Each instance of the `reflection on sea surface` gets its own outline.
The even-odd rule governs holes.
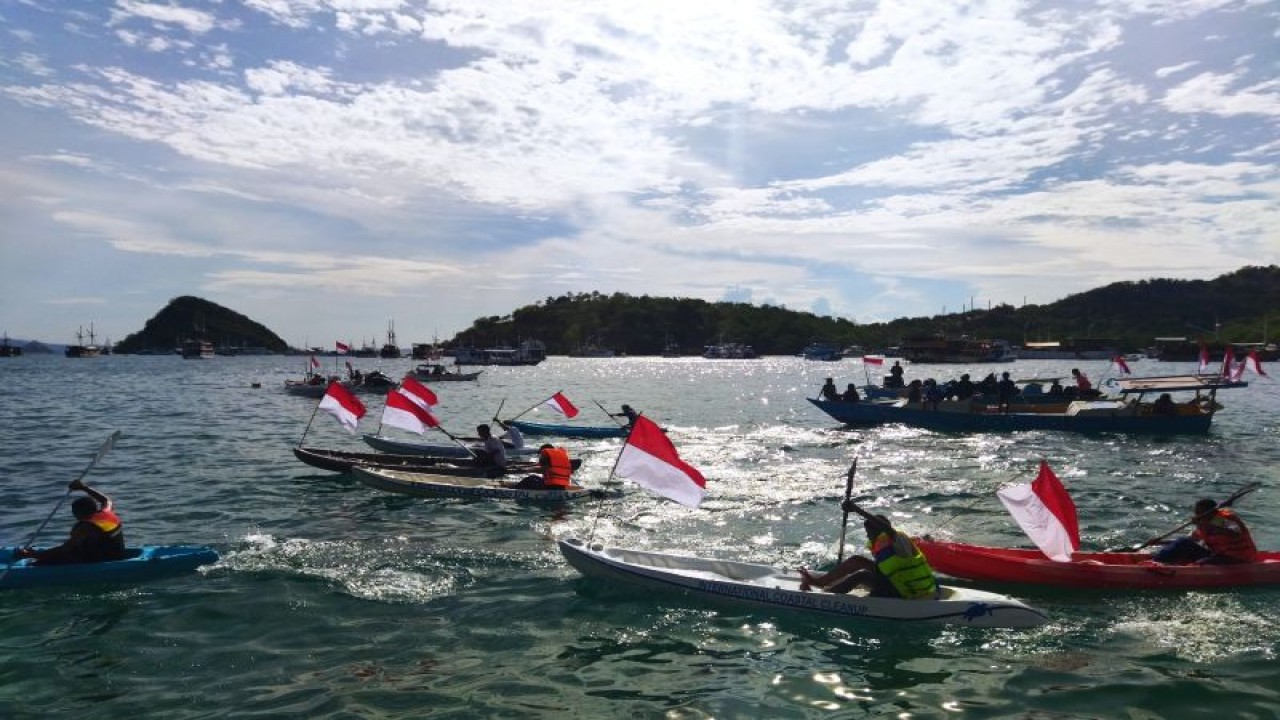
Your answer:
[[[1077,502],[1084,545],[1097,548],[1137,543],[1181,524],[1196,497],[1224,497],[1248,481],[1265,483],[1237,507],[1262,547],[1280,547],[1278,385],[1265,379],[1220,397],[1225,407],[1209,436],[1188,438],[1082,437],[1064,434],[944,435],[900,427],[845,430],[806,403],[827,375],[859,383],[862,366],[787,358],[713,362],[692,358],[550,359],[535,368],[491,368],[477,382],[440,385],[438,414],[447,429],[462,435],[504,407],[523,409],[560,390],[583,409],[583,422],[604,423],[602,411],[628,402],[665,427],[684,458],[708,476],[708,500],[694,511],[626,485],[622,498],[546,508],[469,500],[429,500],[373,491],[353,479],[302,465],[292,455],[315,404],[282,392],[297,368],[292,358],[246,357],[184,363],[180,358],[109,356],[92,363],[17,357],[0,364],[0,404],[6,409],[0,456],[7,507],[0,526],[9,544],[23,542],[50,511],[106,433],[121,428],[124,436],[88,479],[115,498],[132,541],[212,543],[224,559],[200,574],[130,588],[6,592],[0,596],[0,717],[25,719],[94,711],[148,717],[740,717],[1059,717],[1271,717],[1280,713],[1274,673],[1280,630],[1274,614],[1280,590],[1106,594],[1018,588],[1012,591],[1050,614],[1051,624],[1027,631],[846,621],[720,605],[586,580],[564,564],[553,541],[569,534],[631,547],[796,566],[829,562],[838,543],[846,472],[858,457],[853,494],[909,531],[997,546],[1028,544],[993,494],[1001,485],[1030,480],[1041,457],[1049,461]],[[584,461],[581,482],[609,483],[618,440],[564,441]],[[324,415],[309,430],[307,444],[356,450],[363,445]],[[1063,363],[1018,361],[1015,374],[1065,373]],[[939,378],[986,367],[909,367]],[[40,538],[53,541],[70,527],[63,512]],[[362,429],[374,430],[382,404],[372,397]],[[393,377],[413,366],[406,360],[376,363]],[[1106,377],[1107,363],[1078,363],[1094,378]],[[1147,363],[1139,372],[1185,372],[1188,368]],[[849,523],[848,549],[863,542],[858,522]]]

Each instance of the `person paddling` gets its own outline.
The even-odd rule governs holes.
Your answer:
[[[42,550],[19,548],[15,553],[16,558],[33,558],[36,564],[47,565],[102,562],[125,559],[125,543],[121,520],[114,511],[114,505],[109,497],[76,479],[67,486],[72,491],[83,491],[88,497],[79,497],[72,503],[71,510],[77,521],[71,529],[69,538],[58,546]]]
[[[817,587],[833,593],[846,593],[858,586],[869,588],[870,596],[910,599],[934,599],[937,595],[937,586],[933,571],[922,553],[909,536],[896,530],[885,515],[863,514],[864,526],[872,558],[853,555],[828,572],[819,576],[812,575],[806,568],[798,568],[802,581],[800,588],[803,592]],[[841,507],[846,512],[861,512],[861,508],[847,499]]]
[[[1257,548],[1246,525],[1232,509],[1220,505],[1210,498],[1203,498],[1195,503],[1193,521],[1195,528],[1190,536],[1169,543],[1153,555],[1153,559],[1159,562],[1171,564],[1192,563],[1205,565],[1234,564],[1254,562],[1258,553]]]

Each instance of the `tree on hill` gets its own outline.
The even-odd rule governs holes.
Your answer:
[[[927,336],[999,338],[1018,344],[1028,341],[1113,337],[1126,349],[1147,348],[1157,336],[1183,336],[1228,342],[1254,342],[1268,338],[1268,309],[1280,307],[1280,266],[1250,267],[1207,281],[1158,279],[1115,283],[1043,305],[1014,306],[1003,304],[987,309],[866,324],[773,306],[621,294],[571,293],[516,309],[509,315],[480,318],[452,339],[454,345],[494,346],[538,338],[552,354],[568,354],[588,341],[628,354],[659,354],[670,341],[692,353],[713,342],[750,343],[762,354],[794,354],[816,339],[843,346],[860,345],[869,350],[900,344],[905,338]]]
[[[239,313],[212,302],[192,296],[182,296],[172,300],[158,313],[146,322],[143,330],[129,335],[113,347],[116,353],[134,353],[146,350],[172,350],[186,340],[205,340],[218,345],[233,347],[261,347],[273,352],[283,352],[288,349],[286,342],[269,329]]]

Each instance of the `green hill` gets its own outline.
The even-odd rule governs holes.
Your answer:
[[[851,321],[776,307],[690,299],[591,293],[565,295],[520,308],[505,317],[492,316],[478,319],[450,342],[454,345],[490,346],[534,338],[544,341],[550,354],[568,354],[588,343],[631,354],[658,354],[671,341],[688,353],[700,352],[705,345],[723,341],[751,344],[761,354],[795,354],[814,339],[873,349],[899,344],[904,338],[940,335],[952,337],[1003,338],[1017,345],[1025,341],[1091,337],[1117,338],[1125,349],[1149,347],[1155,337],[1183,336],[1234,342],[1256,342],[1268,335],[1268,309],[1280,308],[1280,266],[1248,267],[1208,281],[1159,279],[1117,283],[1067,297],[1050,304],[1021,306],[1000,305],[989,309],[860,325]]]
[[[283,352],[288,349],[285,341],[264,326],[236,312],[215,303],[192,296],[182,296],[172,300],[158,313],[148,320],[141,331],[131,334],[114,346],[113,352],[124,354],[151,351],[169,352],[186,340],[206,340],[220,347],[251,348],[263,348],[272,352]]]

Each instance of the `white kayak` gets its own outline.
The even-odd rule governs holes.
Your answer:
[[[800,590],[801,578],[797,572],[767,565],[675,555],[588,544],[576,538],[559,541],[560,550],[570,565],[586,576],[637,583],[651,588],[678,591],[705,597],[810,613],[865,619],[942,623],[979,627],[1024,628],[1045,624],[1048,619],[1042,612],[1008,596],[964,587],[941,587],[941,598],[931,600],[909,600],[868,596],[857,591],[846,594]]]
[[[357,465],[352,468],[354,475],[366,485],[381,490],[424,497],[485,498],[525,501],[559,502],[585,498],[591,493],[589,489],[574,485],[564,490],[511,488],[511,483],[497,479],[457,476],[376,468]]]

